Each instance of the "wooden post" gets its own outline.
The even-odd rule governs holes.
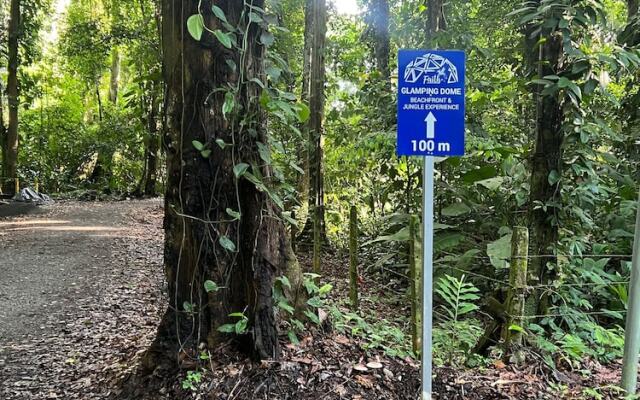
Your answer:
[[[350,261],[350,293],[351,307],[353,311],[357,311],[359,309],[358,286],[358,231],[357,210],[356,206],[351,206],[350,213],[349,243]]]
[[[15,195],[19,194],[20,188],[19,178],[15,178]]]
[[[38,194],[39,192],[39,182],[37,176],[34,180],[34,189]]]
[[[525,302],[527,294],[527,277],[528,261],[529,233],[527,227],[515,227],[513,231],[512,240],[512,253],[510,267],[509,284],[510,284],[505,304],[506,312],[506,320],[501,333],[506,348],[515,363],[520,364],[524,362],[524,353],[521,351],[523,331],[526,321],[524,317],[525,309]]]
[[[420,271],[418,267],[419,263],[416,260],[416,255],[420,253],[416,250],[416,218],[410,214],[409,227],[409,248],[408,261],[410,273],[410,285],[411,319],[412,351],[416,354],[418,354],[421,348],[421,315],[420,284],[421,280]]]

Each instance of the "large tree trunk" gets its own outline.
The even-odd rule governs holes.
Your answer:
[[[8,42],[8,66],[7,93],[9,112],[9,118],[5,146],[5,152],[3,162],[3,168],[5,180],[4,185],[4,193],[14,194],[15,190],[13,179],[17,178],[18,146],[19,146],[18,125],[19,96],[18,89],[18,79],[17,74],[19,62],[18,57],[18,51],[19,31],[21,14],[20,13],[20,0],[11,0]]]
[[[542,257],[554,253],[559,237],[557,215],[557,209],[561,201],[561,182],[559,178],[562,174],[562,148],[564,135],[562,131],[563,113],[561,100],[558,94],[543,95],[539,85],[534,94],[536,101],[536,134],[534,151],[532,157],[529,208],[529,225],[531,233],[531,258],[529,268],[532,284],[543,284],[550,280],[558,271],[548,269],[548,264],[556,262],[555,257]],[[538,55],[538,70],[537,74],[539,78],[549,75],[558,75],[561,69],[562,37],[558,33],[544,29],[541,38],[530,51],[536,51]],[[527,313],[545,312],[546,300],[540,293],[533,293],[527,301]],[[554,171],[558,178],[551,180],[551,175]]]
[[[262,359],[278,357],[278,338],[272,293],[274,278],[284,272],[286,261],[286,233],[276,208],[268,195],[245,177],[236,178],[233,167],[242,163],[255,166],[249,170],[255,176],[261,175],[266,183],[271,177],[270,168],[260,161],[258,143],[268,143],[264,116],[259,104],[261,89],[252,79],[265,80],[263,69],[264,48],[259,43],[261,28],[253,22],[247,30],[248,11],[241,1],[224,0],[206,1],[200,9],[208,28],[226,30],[211,11],[211,2],[222,9],[230,23],[248,34],[247,38],[238,37],[238,44],[247,43],[246,50],[226,49],[207,31],[198,43],[187,33],[186,22],[188,17],[197,13],[199,0],[162,0],[163,25],[164,73],[167,85],[165,139],[167,158],[168,182],[165,201],[165,267],[170,303],[162,324],[156,344],[166,344],[175,356],[180,344],[195,346],[206,340],[211,346],[223,339],[217,329],[223,324],[238,321],[227,314],[244,312],[249,320],[249,334],[243,335],[245,350]],[[233,112],[224,118],[222,112],[226,91],[238,86]],[[205,293],[204,280],[210,280],[225,288],[217,292]],[[193,140],[204,144],[212,152],[207,159],[194,147]],[[240,220],[236,220],[226,210],[241,212]],[[232,145],[223,149],[215,143],[217,139]],[[253,7],[264,7],[264,0],[253,0]],[[232,69],[225,60],[232,60],[238,68]],[[193,306],[195,314],[189,312],[190,306],[185,307],[185,302]],[[229,241],[235,243],[236,251],[232,250]]]

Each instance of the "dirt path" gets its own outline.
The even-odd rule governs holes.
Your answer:
[[[41,215],[18,218],[0,219],[0,399],[94,399],[107,397],[111,383],[133,365],[135,354],[147,347],[159,320],[162,284],[161,258],[162,254],[161,201],[154,200],[138,202],[94,203],[69,202],[57,204]]]

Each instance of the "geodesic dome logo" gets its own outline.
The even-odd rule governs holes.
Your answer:
[[[453,84],[459,82],[458,73],[457,69],[454,64],[444,57],[432,53],[428,53],[423,56],[421,56],[409,63],[405,70],[404,79],[407,83],[416,83],[422,78],[424,84],[443,84],[441,83]]]

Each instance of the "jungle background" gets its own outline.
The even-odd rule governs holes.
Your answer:
[[[422,159],[396,156],[397,50],[405,48],[462,49],[467,54],[466,156],[436,159],[435,308],[434,354],[436,395],[446,398],[622,398],[618,387],[640,175],[639,4],[636,0],[535,0],[522,3],[496,0],[367,0],[326,2],[322,0],[213,1],[131,0],[4,0],[0,2],[0,125],[3,194],[8,201],[19,187],[35,187],[60,201],[51,214],[102,204],[147,204],[138,217],[156,225],[142,235],[156,244],[144,251],[159,281],[156,296],[142,297],[156,316],[145,329],[147,341],[124,359],[138,367],[114,372],[119,390],[93,390],[95,398],[161,396],[169,398],[316,398],[326,391],[338,399],[377,394],[386,398],[414,398],[419,390]],[[11,398],[45,393],[28,389],[4,393]],[[72,399],[62,383],[53,395]],[[164,204],[141,199],[163,197]]]

